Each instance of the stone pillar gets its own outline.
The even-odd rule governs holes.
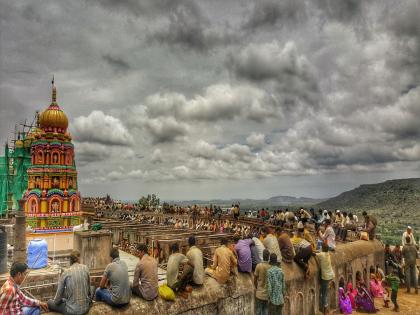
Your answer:
[[[80,263],[87,265],[91,272],[102,271],[111,260],[109,255],[112,247],[112,233],[108,230],[100,230],[98,231],[78,231],[74,233],[74,240],[73,249],[80,252]]]
[[[27,262],[26,235],[26,219],[24,211],[25,200],[19,200],[19,209],[16,214],[15,219],[15,229],[14,262],[20,262],[25,263]]]

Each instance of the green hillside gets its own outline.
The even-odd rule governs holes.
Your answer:
[[[378,220],[378,233],[381,233],[383,239],[394,243],[400,241],[402,233],[406,228],[407,224],[413,226],[416,237],[420,237],[420,178],[411,178],[407,179],[390,180],[376,184],[362,185],[350,191],[345,192],[337,196],[317,204],[315,207],[329,209],[340,209],[350,211],[359,214],[364,210],[377,216]]]

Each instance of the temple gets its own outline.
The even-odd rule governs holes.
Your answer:
[[[67,130],[68,126],[68,118],[57,103],[57,93],[53,78],[52,85],[52,101],[48,108],[38,116],[36,127],[24,138],[30,145],[31,165],[27,168],[28,183],[23,198],[27,225],[36,233],[52,233],[72,231],[73,226],[80,224],[80,196],[77,185],[77,172],[74,157],[74,148],[71,137]],[[15,142],[17,148],[26,145],[23,141],[19,140]]]

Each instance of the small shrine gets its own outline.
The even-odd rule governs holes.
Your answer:
[[[74,148],[71,137],[67,130],[68,126],[68,118],[57,103],[57,93],[53,78],[52,85],[52,101],[48,108],[38,116],[36,126],[24,139],[31,142],[31,164],[27,171],[28,181],[28,186],[23,198],[25,206],[26,221],[35,233],[51,233],[72,231],[73,226],[80,224],[80,195],[77,184],[77,172],[74,157]]]

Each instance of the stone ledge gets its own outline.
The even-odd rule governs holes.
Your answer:
[[[186,300],[178,296],[175,301],[165,301],[159,297],[153,301],[146,301],[136,296],[132,297],[128,306],[121,309],[113,308],[102,302],[95,302],[92,306],[88,314],[90,315],[141,314],[153,315],[158,314],[210,314],[224,314],[229,313],[229,315],[242,314],[253,314],[254,305],[253,300],[254,292],[254,288],[251,275],[245,274],[239,274],[237,278],[232,277],[227,284],[223,285],[218,284],[213,278],[206,277],[203,287],[194,287],[192,292]],[[49,315],[54,313],[50,312]]]

